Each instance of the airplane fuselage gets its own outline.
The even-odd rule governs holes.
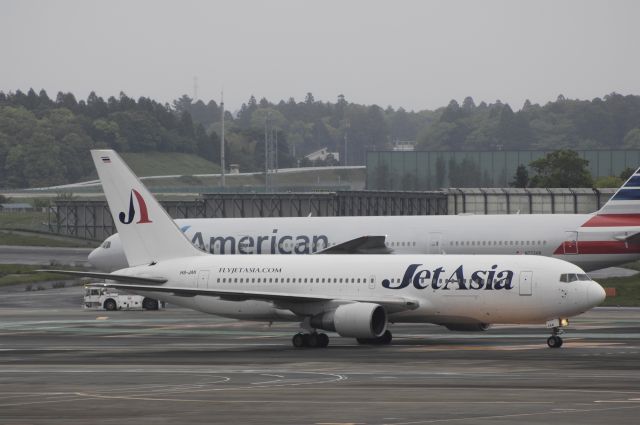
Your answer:
[[[233,218],[225,219],[177,219],[177,224],[193,244],[205,251],[216,254],[308,254],[363,235],[387,235],[386,246],[395,254],[431,254],[542,255],[566,260],[588,271],[625,263],[640,258],[640,245],[625,242],[624,238],[640,231],[639,226],[603,226],[589,227],[584,225],[594,218],[596,214],[532,214],[527,215],[387,216],[344,217]],[[101,269],[110,271],[128,266],[118,238],[115,234],[89,256],[90,262]]]
[[[143,293],[161,300],[208,313],[245,320],[288,320],[295,321],[327,311],[342,303],[361,302],[389,299],[405,299],[414,303],[411,309],[403,308],[394,311],[393,305],[386,307],[391,322],[418,322],[451,325],[461,324],[542,323],[555,318],[569,317],[585,311],[602,301],[605,293],[598,284],[588,279],[582,270],[572,264],[541,256],[425,255],[359,255],[327,256],[204,256],[164,261],[154,265],[125,269],[116,273],[143,276],[162,276],[169,280],[164,286],[205,290],[230,290],[236,294],[232,297],[213,297],[209,295],[182,296],[164,292],[153,292],[151,288]],[[244,291],[283,294],[294,297],[323,296],[332,301],[289,302],[285,300],[265,301],[253,299],[243,300],[236,295]],[[561,275],[582,276],[570,282],[561,282]]]

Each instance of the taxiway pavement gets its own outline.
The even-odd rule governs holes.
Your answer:
[[[88,260],[88,256],[92,249],[90,248],[72,248],[50,247],[19,246],[5,245],[0,245],[0,264],[19,264],[42,265],[50,265],[54,264],[78,266],[89,266]]]
[[[85,311],[80,308],[80,287],[27,293],[0,293],[0,423],[23,424],[131,423],[274,424],[551,424],[636,424],[640,415],[640,309],[600,308],[573,320],[560,350],[546,347],[547,330],[533,326],[500,326],[483,333],[455,333],[432,325],[393,325],[394,341],[390,346],[359,346],[353,340],[332,335],[328,349],[294,349],[289,341],[297,329],[297,325],[241,322],[170,307],[163,311]]]

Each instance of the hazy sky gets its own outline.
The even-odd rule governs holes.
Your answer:
[[[542,104],[562,94],[570,98],[589,99],[611,93],[640,94],[640,1],[564,1],[560,0],[500,1],[356,1],[352,0],[294,1],[237,0],[225,1],[94,1],[0,0],[0,91],[9,91],[45,88],[52,98],[59,91],[69,91],[84,99],[92,89],[105,98],[123,91],[132,97],[146,96],[163,102],[194,93],[194,77],[198,78],[198,99],[218,99],[223,87],[228,108],[235,111],[252,94],[275,101],[293,96],[299,102],[310,91],[317,100],[334,101],[341,92],[351,102],[420,110],[444,106],[451,100],[472,96],[477,102],[501,100],[519,109],[526,98]]]

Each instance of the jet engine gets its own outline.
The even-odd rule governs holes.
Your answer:
[[[350,304],[340,305],[337,309],[317,315],[311,318],[310,324],[315,328],[336,332],[341,336],[345,337],[364,338],[377,338],[384,334],[387,326],[387,317],[385,309],[380,305],[372,303],[352,303]]]
[[[474,332],[485,331],[489,329],[491,325],[490,324],[478,322],[479,323],[457,323],[443,324],[448,330],[453,331],[470,332]]]

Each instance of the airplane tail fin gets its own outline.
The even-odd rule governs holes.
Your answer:
[[[92,150],[91,153],[114,221],[121,238],[124,251],[129,265],[134,266],[175,258],[202,255],[208,255],[193,246],[162,207],[115,151],[111,150]]]
[[[640,226],[640,167],[614,194],[596,214],[582,226],[584,227],[615,227]]]
[[[614,194],[597,213],[600,215],[605,214],[640,214],[640,167],[629,178]]]

